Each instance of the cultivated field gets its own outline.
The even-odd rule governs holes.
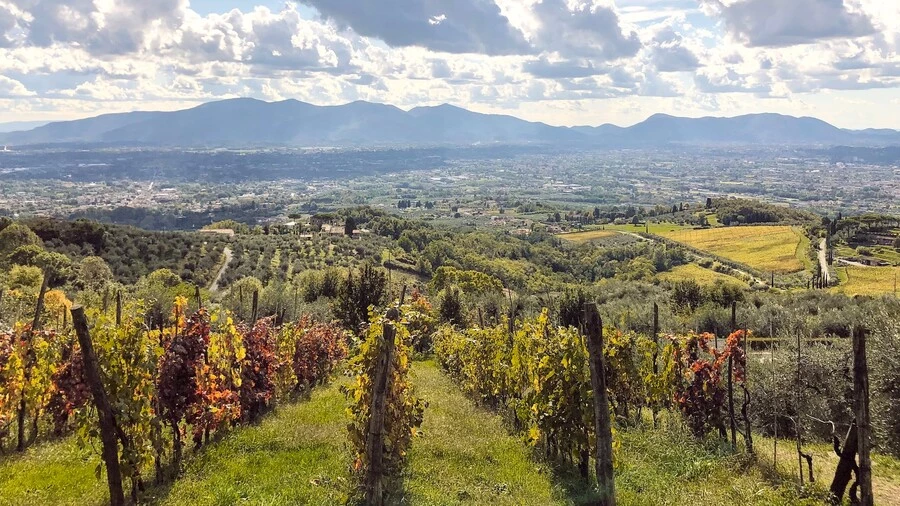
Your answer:
[[[591,230],[589,231],[560,234],[558,237],[565,240],[577,243],[581,243],[601,239],[612,237],[618,234],[616,231],[606,230]]]
[[[662,235],[666,233],[670,233],[683,230],[691,230],[692,227],[669,222],[652,222],[648,224],[641,224],[636,226],[632,224],[618,225],[605,225],[604,229],[632,233],[637,233],[648,232],[652,234]]]
[[[851,266],[837,268],[837,273],[840,280],[840,285],[831,289],[834,293],[843,293],[849,296],[860,295],[875,295],[890,294],[895,292],[895,279],[900,279],[900,267],[862,267]]]
[[[765,272],[790,273],[803,270],[805,264],[801,260],[801,255],[805,255],[802,245],[803,233],[798,228],[787,226],[748,226],[746,227],[725,227],[697,230],[687,230],[663,232],[657,234],[664,237],[751,267]]]
[[[676,267],[670,271],[661,273],[657,277],[662,281],[678,281],[687,279],[691,279],[702,285],[711,285],[719,281],[732,284],[744,285],[741,281],[736,278],[715,271],[711,269],[704,268],[692,263]]]

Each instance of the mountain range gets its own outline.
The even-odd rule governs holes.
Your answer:
[[[78,120],[51,123],[28,130],[0,134],[0,143],[14,146],[61,143],[198,147],[297,146],[358,146],[512,144],[567,144],[585,147],[659,147],[672,145],[900,145],[900,131],[879,129],[855,130],[840,129],[819,119],[767,113],[724,118],[717,117],[687,118],[658,114],[628,128],[612,125],[569,127],[557,127],[503,115],[481,114],[450,105],[419,107],[406,111],[393,106],[360,101],[337,106],[318,106],[294,100],[270,102],[241,98],[207,103],[193,108],[170,112],[136,112],[109,114]]]

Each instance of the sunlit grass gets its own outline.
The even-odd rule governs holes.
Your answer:
[[[658,278],[663,281],[678,281],[688,279],[693,280],[702,285],[711,285],[719,281],[731,284],[746,286],[741,281],[734,277],[714,271],[714,270],[701,267],[696,264],[692,263],[675,267],[671,270],[658,274]]]
[[[647,232],[651,234],[661,235],[674,232],[686,230],[690,230],[694,227],[668,222],[651,222],[647,224],[634,225],[632,224],[618,225],[604,225],[605,230],[614,230],[624,232],[634,233]]]
[[[429,402],[422,428],[423,436],[414,439],[404,480],[405,502],[409,504],[434,505],[455,504],[487,504],[504,505],[527,504],[566,504],[561,499],[554,498],[552,484],[546,469],[531,459],[527,448],[520,439],[509,435],[503,426],[499,417],[488,411],[477,407],[431,362],[417,362],[412,369],[412,382],[419,396]]]
[[[843,266],[835,268],[841,283],[830,290],[834,293],[842,293],[849,296],[858,295],[878,295],[895,293],[895,287],[900,288],[900,267],[872,267],[850,266]]]
[[[765,272],[788,273],[803,270],[804,266],[799,257],[803,234],[801,230],[788,226],[747,226],[745,227],[725,227],[695,230],[672,231],[659,233],[661,236],[751,267]]]
[[[588,231],[568,233],[558,235],[559,238],[576,243],[580,243],[611,237],[619,234],[618,232],[609,230],[592,230]]]
[[[345,398],[339,391],[339,382],[314,390],[310,399],[283,405],[257,425],[240,428],[196,454],[188,453],[186,469],[177,481],[162,487],[150,487],[142,499],[144,503],[167,505],[228,505],[232,504],[265,505],[342,504],[350,491],[345,406]],[[105,474],[98,480],[94,473],[100,457],[77,447],[73,436],[60,441],[47,443],[30,449],[22,456],[0,457],[0,505],[43,505],[95,505],[108,504]]]

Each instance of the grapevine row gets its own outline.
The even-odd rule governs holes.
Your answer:
[[[203,308],[189,314],[187,299],[177,298],[169,323],[152,330],[146,324],[146,304],[136,300],[119,305],[115,312],[94,308],[80,309],[90,326],[90,339],[105,393],[113,410],[122,476],[129,480],[135,498],[152,470],[159,481],[180,469],[183,450],[188,440],[198,448],[238,425],[253,422],[279,401],[323,382],[347,355],[347,335],[336,325],[316,323],[307,318],[296,323],[275,327],[270,317],[251,324],[237,323],[227,310]],[[27,446],[40,436],[42,427],[51,427],[56,436],[74,431],[82,441],[97,436],[97,421],[84,371],[86,359],[71,327],[34,332],[30,324],[18,324],[11,331],[0,333],[0,441],[13,435]],[[24,418],[28,422],[17,427],[12,423]]]
[[[584,334],[574,327],[551,325],[548,310],[536,316],[511,322],[507,319],[492,327],[457,330],[449,326],[440,327],[435,337],[435,351],[443,368],[467,392],[483,404],[509,414],[515,426],[531,444],[539,446],[548,458],[576,464],[584,477],[588,476],[590,450],[595,440],[589,357]],[[723,429],[727,413],[727,365],[731,356],[737,383],[742,384],[745,359],[743,352],[743,330],[733,333],[722,351],[708,347],[709,335],[667,335],[660,339],[607,327],[602,330],[606,385],[610,402],[610,416],[621,426],[633,423],[643,410],[677,409],[684,415],[698,438],[715,429]]]

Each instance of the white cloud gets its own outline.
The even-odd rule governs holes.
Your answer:
[[[14,98],[31,97],[36,96],[36,93],[30,91],[20,82],[2,75],[0,75],[0,98]]]
[[[184,0],[0,0],[0,121],[69,117],[114,110],[182,107],[207,100],[247,95],[270,100],[295,99],[331,105],[359,99],[410,107],[446,102],[483,111],[501,111],[559,123],[627,122],[655,112],[692,115],[772,110],[820,115],[851,111],[854,121],[864,121],[864,110],[873,124],[900,126],[900,118],[886,105],[900,96],[900,2],[873,0],[547,0],[303,0],[318,11],[289,4],[277,11],[264,7],[236,9],[237,4],[222,0],[220,12],[201,16]],[[797,104],[844,104],[814,112]],[[860,96],[867,93],[882,98],[880,104]],[[842,97],[855,96],[853,110]]]
[[[875,30],[870,17],[851,1],[839,0],[701,0],[714,12],[721,16],[731,34],[749,46],[763,46],[780,47],[801,44],[805,44],[827,39],[860,37],[874,34]]]
[[[363,36],[377,37],[393,47],[418,46],[450,53],[519,54],[531,52],[521,32],[513,27],[493,0],[300,0],[315,8],[326,18],[340,25],[349,27]]]

